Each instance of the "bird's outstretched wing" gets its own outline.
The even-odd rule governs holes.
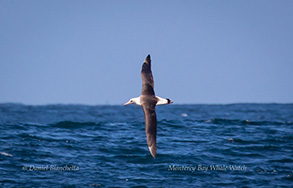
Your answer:
[[[143,104],[142,107],[144,112],[145,120],[145,129],[147,141],[148,147],[150,152],[154,159],[156,157],[157,145],[156,141],[157,129],[157,122],[155,108],[156,103],[152,102],[151,103]]]
[[[145,60],[142,66],[141,74],[142,80],[142,91],[141,95],[155,95],[154,90],[154,84],[153,77],[151,69],[151,60],[150,55],[148,55]]]
[[[142,80],[142,92],[140,98],[142,107],[144,112],[145,120],[145,128],[147,140],[148,147],[150,152],[153,157],[154,159],[156,155],[157,146],[156,142],[157,128],[157,122],[155,108],[157,101],[157,99],[154,92],[154,84],[153,77],[151,69],[151,60],[150,55],[148,55],[145,60],[142,66],[141,74]]]

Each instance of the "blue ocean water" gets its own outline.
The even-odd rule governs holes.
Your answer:
[[[98,106],[76,105],[48,105],[36,106],[4,103],[0,105],[0,187],[167,187],[292,187],[293,183],[293,104],[242,104],[220,105],[170,105],[157,107],[158,128],[157,143],[157,158],[153,159],[148,150],[144,128],[144,118],[142,110],[139,106]]]

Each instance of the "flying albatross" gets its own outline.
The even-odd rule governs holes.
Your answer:
[[[154,84],[153,77],[151,69],[151,60],[150,55],[148,55],[145,60],[142,66],[141,74],[142,80],[142,90],[141,95],[140,97],[132,98],[126,103],[123,105],[128,105],[134,103],[134,104],[142,106],[144,112],[145,122],[145,129],[148,147],[150,152],[153,157],[154,159],[156,155],[157,146],[156,142],[157,126],[157,122],[155,109],[156,105],[161,105],[173,103],[174,102],[169,99],[161,98],[162,97],[155,96],[154,88]]]

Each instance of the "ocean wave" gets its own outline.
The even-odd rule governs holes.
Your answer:
[[[69,129],[76,128],[83,128],[89,126],[96,126],[101,125],[101,123],[91,122],[83,122],[67,121],[59,121],[61,122],[57,122],[49,125],[52,127],[63,128]]]
[[[216,119],[200,120],[199,121],[199,122],[206,123],[208,123],[220,125],[293,125],[293,122],[287,121],[254,121],[248,120],[234,119],[230,119],[214,118]]]

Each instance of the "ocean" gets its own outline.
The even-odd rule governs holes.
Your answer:
[[[174,104],[156,107],[158,123],[157,146],[157,156],[154,160],[147,149],[143,111],[140,106],[99,105],[95,106],[83,105],[29,105],[1,103],[0,111],[0,187],[146,187],[289,187],[293,187],[293,104],[238,104],[216,105],[178,105]]]

